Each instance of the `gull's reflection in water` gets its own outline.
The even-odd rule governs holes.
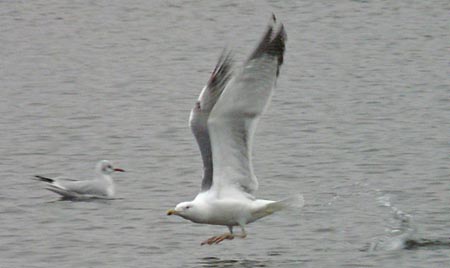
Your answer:
[[[243,259],[236,260],[234,259],[222,259],[214,257],[206,257],[200,259],[199,263],[201,267],[216,268],[241,268],[262,267],[271,267],[269,261],[262,261]]]

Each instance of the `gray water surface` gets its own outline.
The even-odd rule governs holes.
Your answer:
[[[0,3],[0,255],[1,267],[446,267],[450,261],[450,248],[447,240],[450,236],[450,53],[450,1],[418,1],[207,1],[41,1],[4,1]],[[199,190],[202,172],[200,155],[187,123],[189,112],[225,46],[235,49],[238,60],[244,60],[259,40],[273,11],[284,24],[288,35],[285,59],[271,105],[259,124],[254,143],[254,165],[261,185],[257,197],[277,200],[293,193],[302,193],[307,201],[302,210],[279,213],[248,225],[248,239],[227,241],[218,246],[200,246],[200,241],[226,231],[224,227],[193,224],[180,218],[166,216],[164,212],[179,202],[192,199]],[[56,196],[31,179],[33,175],[68,175],[79,178],[90,178],[96,161],[107,158],[129,172],[115,175],[119,200],[88,202],[55,202]],[[445,246],[403,249],[406,241],[436,241]]]

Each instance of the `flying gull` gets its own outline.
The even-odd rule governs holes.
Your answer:
[[[253,196],[258,187],[258,181],[253,171],[252,160],[252,141],[257,122],[269,103],[281,66],[285,49],[286,33],[282,24],[277,22],[274,15],[267,30],[259,44],[241,69],[233,69],[232,55],[228,52],[223,52],[207,84],[201,92],[197,102],[191,111],[189,123],[200,149],[204,170],[201,191],[193,201],[179,203],[175,208],[167,211],[167,215],[176,215],[196,223],[228,226],[229,233],[211,237],[201,244],[218,244],[226,239],[230,240],[236,237],[243,238],[247,236],[245,229],[246,225],[268,215],[293,205],[303,206],[303,197],[298,195],[279,201],[257,199]],[[239,234],[233,233],[233,226],[239,226],[243,231]]]
[[[119,168],[114,168],[110,161],[102,160],[96,164],[96,177],[91,180],[78,180],[62,177],[50,178],[38,175],[34,176],[39,180],[47,183],[46,189],[61,195],[63,199],[72,199],[70,200],[79,199],[102,198],[110,199],[114,197],[115,191],[115,186],[111,174],[115,172],[124,172],[124,170]]]

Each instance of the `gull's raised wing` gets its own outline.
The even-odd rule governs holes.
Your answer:
[[[193,109],[191,110],[189,124],[198,144],[201,154],[203,162],[203,169],[204,171],[201,189],[204,191],[208,190],[212,186],[213,167],[211,146],[207,123],[210,113],[223,91],[231,76],[232,70],[232,62],[231,53],[224,51],[221,56],[207,84],[203,89]]]
[[[211,189],[216,191],[220,194],[224,189],[237,189],[252,194],[258,189],[258,183],[253,171],[251,154],[253,136],[257,122],[270,101],[272,90],[275,85],[283,59],[285,48],[286,34],[282,24],[277,24],[275,16],[256,49],[244,65],[241,71],[231,78],[213,108],[208,119],[208,128],[212,146],[213,178],[213,184]]]

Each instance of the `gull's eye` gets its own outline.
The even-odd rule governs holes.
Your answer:
[[[186,206],[186,209],[189,209],[190,207],[191,206]]]

